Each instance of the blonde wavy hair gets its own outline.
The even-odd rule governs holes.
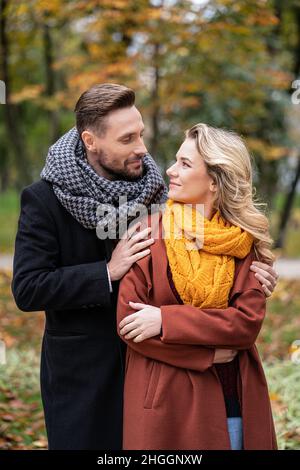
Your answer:
[[[193,139],[199,154],[203,159],[206,165],[208,174],[212,177],[218,188],[216,199],[214,203],[214,208],[219,210],[223,218],[232,224],[240,227],[254,236],[254,247],[258,260],[263,261],[270,264],[274,259],[271,248],[273,242],[269,232],[269,220],[259,208],[266,205],[255,200],[255,189],[252,182],[252,167],[250,154],[242,138],[235,132],[212,127],[200,122],[185,132],[186,138]]]

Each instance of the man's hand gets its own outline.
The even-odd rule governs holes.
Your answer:
[[[230,362],[234,359],[237,354],[237,352],[236,350],[224,349],[216,349],[213,363],[226,363]]]
[[[271,295],[275,288],[279,277],[277,273],[272,266],[258,261],[253,261],[250,269],[256,273],[255,275],[261,284],[267,298]]]
[[[159,335],[161,330],[162,321],[161,316],[161,312],[160,308],[145,304],[129,302],[130,307],[138,311],[124,318],[119,324],[120,334],[124,336],[125,339],[133,339],[133,341],[137,343],[149,338]]]
[[[109,270],[111,281],[115,281],[121,279],[129,270],[134,263],[140,259],[150,254],[149,246],[155,242],[153,238],[147,239],[151,231],[151,226],[145,229],[133,236],[131,235],[141,226],[140,222],[126,232],[126,237],[120,240],[113,251],[111,259],[107,265]]]

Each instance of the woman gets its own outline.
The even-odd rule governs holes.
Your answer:
[[[276,440],[266,381],[255,343],[264,318],[266,302],[263,288],[249,267],[255,258],[268,262],[273,259],[267,219],[257,208],[253,200],[251,160],[245,144],[235,133],[198,124],[186,132],[186,137],[177,154],[177,161],[167,171],[170,181],[168,199],[165,210],[159,220],[159,237],[151,247],[151,255],[137,262],[121,281],[118,302],[118,333],[127,344],[126,370],[124,396],[123,449],[277,449]],[[202,216],[197,204],[205,205]]]

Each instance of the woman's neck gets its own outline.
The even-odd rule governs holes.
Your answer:
[[[213,204],[205,203],[200,203],[200,202],[196,204],[192,204],[192,207],[196,209],[197,209],[197,205],[201,205],[201,209],[200,211],[201,213],[206,219],[211,220],[216,211],[216,209],[214,209]]]

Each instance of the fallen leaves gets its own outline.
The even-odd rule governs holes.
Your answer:
[[[7,271],[0,271],[0,339],[4,341],[7,349],[7,363],[0,366],[0,450],[47,449],[47,442],[39,386],[39,367],[40,345],[44,322],[44,313],[24,313],[19,311],[14,303],[10,287],[12,274]]]

